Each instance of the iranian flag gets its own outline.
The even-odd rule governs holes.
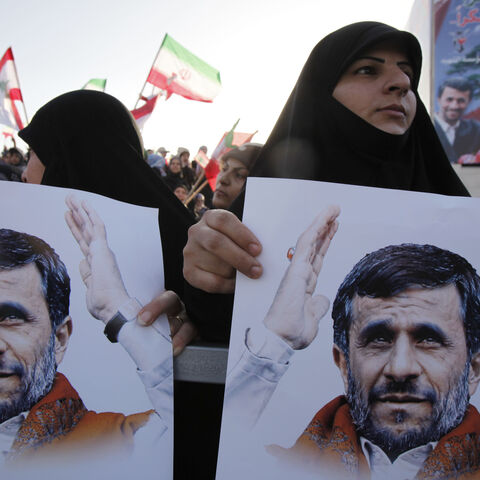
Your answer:
[[[14,131],[17,131],[23,128],[27,120],[18,78],[16,71],[12,49],[8,48],[4,55],[0,60],[0,124]],[[24,118],[21,117],[19,110],[20,108],[24,114]]]
[[[147,83],[166,91],[167,100],[171,94],[178,94],[188,99],[206,102],[212,102],[215,97],[219,92],[221,87],[220,75],[219,71],[215,69],[196,56],[177,42],[170,36],[166,33],[160,48],[147,79]]]
[[[105,79],[101,79],[96,78],[89,80],[81,89],[98,91],[104,92],[105,90],[107,80]]]
[[[212,190],[215,191],[217,177],[220,170],[219,163],[221,156],[234,148],[249,142],[253,139],[253,136],[258,132],[250,133],[233,132],[239,122],[238,119],[230,131],[224,133],[219,143],[215,149],[208,164],[205,168],[205,175]]]

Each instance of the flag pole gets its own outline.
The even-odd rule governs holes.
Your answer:
[[[208,182],[207,178],[195,191],[190,194],[184,202],[184,204],[186,207],[199,191],[200,192],[207,184]]]
[[[136,109],[139,101],[143,95],[142,95],[147,83],[148,77],[156,61],[164,42],[167,35],[166,33],[165,35],[158,50],[153,62],[148,74],[147,75],[147,79],[146,79],[139,95],[136,103],[134,107],[134,109]]]

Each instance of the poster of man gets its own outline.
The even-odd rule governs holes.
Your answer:
[[[135,320],[141,308],[163,290],[163,270],[157,211],[129,205],[92,194],[42,186],[7,183],[1,189],[0,262],[0,433],[1,442],[0,471],[12,478],[28,478],[35,472],[35,478],[51,478],[53,471],[75,478],[85,478],[88,474],[98,478],[129,478],[134,472],[144,478],[172,478],[173,418],[173,372],[170,333],[167,319],[161,317],[149,326],[142,326]]]
[[[435,107],[434,124],[443,146],[451,163],[472,164],[480,163],[480,157],[476,156],[480,148],[480,105],[478,96],[480,91],[478,87],[480,78],[478,57],[480,46],[480,15],[478,15],[480,2],[476,0],[441,0],[433,2],[435,50],[434,77]]]
[[[476,247],[480,234],[474,227],[479,219],[477,200],[311,182],[249,179],[244,220],[263,244],[264,278],[255,282],[238,274],[219,457],[216,479],[256,477],[273,478],[402,478],[468,478],[480,472],[478,385],[480,378],[480,306],[478,302],[480,279],[475,269],[480,263]],[[261,223],[267,214],[270,219],[268,230]]]

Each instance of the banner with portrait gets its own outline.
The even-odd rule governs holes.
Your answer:
[[[173,365],[170,332],[166,316],[161,316],[150,326],[140,326],[136,319],[141,308],[164,290],[163,263],[157,210],[135,206],[87,192],[3,181],[0,193],[0,404],[2,443],[0,472],[9,478],[48,478],[64,476],[73,479],[96,478],[173,478]]]
[[[480,470],[479,413],[480,352],[476,329],[480,329],[480,278],[475,270],[480,269],[480,200],[410,192],[298,180],[248,178],[243,222],[261,241],[263,273],[256,281],[237,273],[235,298],[217,474],[217,480],[253,478],[300,479],[371,478],[390,478],[429,478],[432,472],[449,479]]]
[[[451,163],[472,164],[480,164],[480,155],[476,155],[480,149],[480,0],[433,0],[434,82],[433,88],[435,117],[435,127]]]

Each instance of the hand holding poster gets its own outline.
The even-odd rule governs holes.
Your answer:
[[[258,478],[433,478],[455,476],[462,479],[479,470],[478,413],[479,354],[477,341],[479,277],[474,268],[480,264],[477,246],[480,232],[471,227],[479,223],[478,200],[303,181],[248,179],[244,223],[256,234],[264,247],[260,258],[265,274],[257,281],[238,275],[217,479]],[[332,305],[331,314],[325,316],[329,299]],[[263,219],[271,219],[266,229]]]

